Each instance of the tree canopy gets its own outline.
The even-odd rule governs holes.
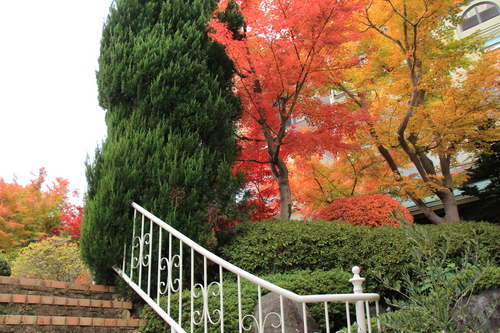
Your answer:
[[[366,131],[360,137],[363,143],[376,147],[393,173],[393,180],[388,185],[393,194],[411,199],[433,223],[456,222],[460,220],[453,191],[461,181],[452,169],[461,163],[460,156],[482,149],[479,144],[498,139],[500,134],[494,122],[499,116],[500,95],[498,77],[499,52],[486,50],[482,40],[473,35],[463,39],[456,39],[455,30],[460,21],[459,13],[464,1],[453,0],[439,1],[422,1],[389,0],[369,2],[359,20],[365,36],[355,47],[355,51],[363,60],[361,64],[346,71],[344,80],[339,82],[332,78],[332,82],[345,91],[358,108],[369,110],[372,118]],[[424,203],[424,198],[435,194],[442,202],[445,212],[445,217],[439,216]]]
[[[331,151],[347,148],[344,139],[353,133],[362,112],[348,111],[343,108],[323,102],[318,97],[323,93],[320,88],[328,77],[325,73],[325,67],[345,68],[357,64],[357,60],[344,56],[349,44],[357,39],[359,35],[355,29],[355,13],[361,8],[359,1],[306,0],[301,1],[261,0],[242,0],[238,1],[221,1],[214,20],[209,24],[213,30],[210,37],[226,46],[227,53],[235,64],[236,72],[234,80],[238,96],[242,99],[244,110],[240,123],[241,169],[245,171],[251,184],[260,184],[255,188],[256,196],[264,198],[266,204],[273,203],[279,198],[279,219],[288,219],[292,211],[292,196],[290,188],[288,164],[291,157],[301,154],[307,155],[319,150]],[[245,24],[240,30],[233,29],[220,19],[228,13],[241,11]],[[292,121],[303,118],[308,120],[308,125],[304,128],[292,125]]]
[[[45,184],[47,175],[45,168],[40,168],[38,175],[33,174],[34,178],[25,186],[18,184],[15,179],[10,183],[6,182],[3,178],[0,178],[0,249],[7,251],[26,246],[30,243],[42,238],[53,234],[56,230],[64,228],[64,224],[61,218],[64,214],[65,209],[69,206],[68,200],[69,188],[69,182],[65,179],[57,177],[51,185]]]
[[[207,24],[215,7],[213,0],[163,1],[116,0],[111,8],[103,30],[97,77],[100,104],[106,111],[107,137],[93,159],[87,163],[87,176],[89,187],[81,238],[82,254],[99,283],[111,283],[107,269],[119,262],[125,241],[131,236],[130,202],[135,201],[192,239],[206,245],[211,238],[212,222],[235,217],[237,199],[241,192],[241,180],[234,176],[231,169],[236,153],[234,122],[238,119],[240,111],[239,100],[232,94],[230,79],[233,68],[221,46],[210,41],[207,35]]]

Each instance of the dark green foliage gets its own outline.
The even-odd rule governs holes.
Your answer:
[[[262,276],[263,279],[301,295],[306,295],[328,293],[352,293],[352,286],[348,281],[353,275],[341,270],[334,269],[329,271],[297,271],[286,274],[275,274]],[[232,279],[226,279],[224,283],[224,330],[228,332],[238,332],[238,310],[237,283]],[[170,332],[170,328],[165,323],[150,307],[146,306],[141,318],[146,319],[147,323],[140,331],[154,333]],[[241,284],[242,292],[242,303],[243,315],[252,314],[257,303],[257,287],[243,279]],[[339,327],[345,323],[345,307],[343,303],[329,305],[330,318],[332,327]],[[308,304],[311,314],[316,320],[324,332],[325,325],[324,305],[320,304]],[[183,298],[184,309],[182,322],[189,323],[190,305],[190,291],[184,291]],[[215,309],[220,309],[220,302],[218,297],[209,297],[209,304],[210,314]],[[172,309],[171,313],[178,314],[178,294],[171,298]],[[202,310],[202,299],[195,299],[195,310]],[[219,327],[209,325],[209,332],[221,332]],[[161,302],[163,308],[167,309],[167,297],[162,297]],[[195,332],[203,332],[203,325],[196,327]],[[262,295],[268,294],[268,290],[263,290]],[[216,286],[210,291],[217,291]]]
[[[352,277],[352,273],[339,269],[333,269],[328,271],[318,270],[314,271],[306,270],[297,271],[280,274],[266,275],[264,279],[285,289],[290,290],[300,295],[333,294],[353,293],[353,287],[349,280]],[[339,329],[346,322],[345,303],[331,303],[329,306],[330,327]],[[325,313],[324,303],[309,303],[308,305],[311,315],[319,325],[321,332],[326,332]]]
[[[484,252],[477,238],[465,240],[460,255],[451,262],[448,258],[448,241],[439,249],[429,245],[430,236],[428,230],[414,227],[405,227],[401,229],[407,238],[411,240],[410,250],[412,257],[411,264],[402,270],[402,281],[391,281],[380,274],[379,279],[383,281],[384,286],[397,292],[398,298],[386,300],[393,309],[381,315],[381,324],[391,332],[484,332],[481,328],[482,324],[477,321],[477,314],[469,313],[465,307],[469,297],[475,290],[480,279],[490,264],[483,256]],[[495,306],[483,305],[486,311],[491,312]]]
[[[488,153],[483,153],[479,155],[472,168],[468,169],[468,173],[470,180],[460,188],[464,194],[477,197],[482,199],[482,203],[475,211],[474,219],[488,221],[494,223],[500,223],[500,216],[498,213],[498,207],[500,204],[500,141],[491,142],[491,151]],[[473,183],[482,180],[489,180],[490,182],[481,192],[477,186],[472,184]]]
[[[490,266],[485,270],[478,283],[477,282],[476,290],[480,291],[489,289],[490,288],[496,288],[500,287],[500,268],[497,264],[497,266]]]
[[[243,15],[239,9],[238,4],[233,0],[229,0],[227,7],[224,12],[217,12],[217,17],[220,22],[227,23],[229,29],[233,34],[233,39],[240,40],[244,37],[241,33],[239,28],[244,25],[244,20]]]
[[[351,267],[357,265],[362,267],[362,273],[368,279],[364,286],[366,292],[387,292],[375,278],[372,271],[379,271],[390,280],[395,282],[401,279],[401,271],[407,268],[412,260],[410,249],[411,242],[400,227],[367,228],[334,221],[266,221],[268,222],[247,223],[230,230],[220,239],[226,243],[220,249],[221,256],[233,264],[259,275],[273,273],[283,273],[295,270],[327,270],[337,268],[350,271]],[[429,235],[428,249],[438,250],[446,245],[448,249],[447,259],[450,263],[458,261],[463,253],[465,241],[477,237],[481,242],[482,249],[492,262],[496,264],[500,263],[500,227],[487,223],[464,222],[457,224],[427,225],[416,226],[417,229],[427,230]]]
[[[10,276],[11,274],[11,269],[10,265],[6,259],[2,257],[0,257],[0,276]]]
[[[131,238],[131,201],[136,202],[192,239],[206,246],[213,242],[211,231],[216,221],[233,218],[237,211],[237,198],[241,191],[241,177],[233,177],[231,168],[236,152],[234,124],[240,113],[240,103],[232,93],[229,79],[233,73],[233,68],[221,46],[209,40],[206,27],[215,4],[213,0],[162,1],[158,0],[117,0],[111,10],[103,30],[97,77],[100,104],[106,111],[108,135],[101,148],[96,150],[95,158],[87,163],[88,192],[81,238],[82,256],[90,267],[97,283],[113,283],[109,268],[121,261],[124,241]]]
[[[456,224],[430,225],[418,225],[411,228],[425,235],[416,246],[413,238],[401,227],[367,228],[334,221],[267,221],[265,222],[245,223],[220,234],[219,251],[225,259],[264,278],[268,281],[300,294],[351,293],[352,286],[348,281],[352,275],[350,271],[352,266],[361,264],[366,281],[363,286],[365,292],[379,292],[383,298],[390,298],[397,302],[401,301],[401,295],[391,287],[401,285],[409,281],[423,289],[435,284],[439,295],[450,295],[456,298],[455,289],[478,291],[498,286],[500,273],[500,228],[494,224],[467,222]],[[163,322],[150,309],[143,313],[148,322],[143,332],[166,332]],[[243,282],[243,302],[245,311],[253,311],[257,298],[255,288]],[[345,323],[344,305],[329,306],[336,330]],[[322,304],[308,304],[315,319],[323,326],[324,315]],[[428,319],[430,314],[412,311],[403,315],[397,312],[396,317],[405,318],[423,316]],[[234,295],[236,287],[233,281],[226,279],[224,294]],[[236,301],[229,297],[225,302],[226,311],[236,311]],[[226,331],[235,332],[236,316],[225,316],[230,323]],[[481,255],[479,261],[471,247],[477,246]],[[493,264],[487,268],[476,264],[488,261]],[[429,254],[424,259],[418,252]],[[184,296],[185,300],[189,299],[188,291]],[[218,305],[211,302],[211,308]],[[445,306],[441,311],[448,311]],[[433,304],[431,299],[427,305]]]

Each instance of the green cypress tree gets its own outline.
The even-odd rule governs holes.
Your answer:
[[[91,269],[97,283],[112,283],[109,267],[121,262],[124,241],[131,239],[131,201],[136,202],[192,239],[206,246],[211,236],[210,212],[227,217],[236,212],[235,205],[242,188],[242,177],[233,177],[231,167],[237,151],[235,141],[235,124],[241,111],[239,101],[232,93],[230,81],[234,69],[221,46],[210,41],[207,35],[207,25],[216,3],[212,0],[115,0],[103,30],[97,77],[100,104],[106,111],[107,137],[91,162],[87,162],[88,191],[82,228],[81,246],[82,256]]]

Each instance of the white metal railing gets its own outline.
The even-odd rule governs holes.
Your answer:
[[[285,325],[283,313],[283,302],[285,298],[301,304],[304,328],[303,333],[309,333],[307,323],[306,303],[321,303],[324,307],[325,332],[334,332],[330,330],[329,305],[334,302],[344,302],[346,307],[346,328],[349,333],[354,329],[350,318],[352,309],[355,314],[358,333],[372,332],[369,303],[374,301],[377,318],[379,294],[363,293],[362,286],[364,279],[359,275],[360,270],[357,266],[352,269],[354,276],[349,281],[354,285],[353,294],[299,295],[270,283],[235,266],[200,246],[137,204],[133,202],[134,214],[132,246],[124,246],[124,260],[121,268],[115,267],[115,271],[166,321],[170,326],[172,332],[207,332],[212,331],[225,332],[226,319],[237,318],[238,333],[248,331],[264,333],[264,325],[271,315],[276,321],[273,327],[285,333]],[[279,295],[280,303],[280,312],[262,313],[262,296],[266,289]],[[258,315],[254,314],[252,310],[244,309],[242,299],[250,297],[242,288],[244,280],[256,286],[255,302]],[[231,278],[237,285],[237,295],[225,293],[224,287]],[[237,298],[237,314],[225,308],[228,297]],[[216,281],[208,281],[208,270],[216,277]],[[376,328],[381,331],[379,321]],[[226,332],[232,333],[236,330],[230,331],[226,327]]]

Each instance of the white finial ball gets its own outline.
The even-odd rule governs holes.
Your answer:
[[[354,266],[352,269],[352,273],[355,274],[359,274],[360,272],[360,268],[358,266]]]

